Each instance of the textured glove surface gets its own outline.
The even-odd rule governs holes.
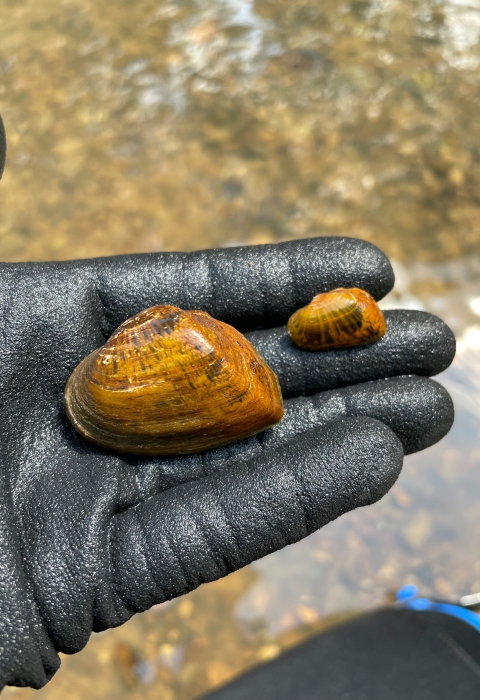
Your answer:
[[[73,653],[85,646],[91,632],[119,625],[135,613],[226,574],[307,535],[343,513],[381,498],[398,477],[404,454],[432,445],[448,431],[453,419],[452,402],[444,389],[428,378],[449,366],[456,348],[451,330],[438,318],[416,311],[387,312],[387,333],[378,343],[361,348],[312,354],[292,347],[283,328],[290,314],[320,292],[340,286],[365,288],[379,300],[393,285],[393,272],[384,254],[365,242],[344,238],[319,238],[276,245],[205,251],[188,254],[154,254],[46,264],[4,264],[0,266],[0,327],[2,342],[0,377],[1,452],[0,489],[0,684],[42,686],[58,668],[58,651]],[[101,450],[77,435],[66,419],[62,396],[66,380],[77,363],[102,343],[122,321],[144,308],[162,303],[204,310],[244,331],[278,374],[286,400],[284,421],[262,434],[211,452],[179,458],[143,459]]]

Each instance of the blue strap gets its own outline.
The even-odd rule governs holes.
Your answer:
[[[434,611],[452,616],[462,620],[480,632],[480,615],[470,610],[454,604],[432,601],[425,598],[418,597],[418,589],[414,586],[409,585],[403,587],[397,591],[396,596],[397,606],[406,609],[418,611]]]

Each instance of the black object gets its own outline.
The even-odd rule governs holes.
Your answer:
[[[313,354],[293,349],[281,327],[295,309],[307,303],[316,293],[339,286],[364,288],[379,299],[391,289],[394,279],[388,259],[367,242],[345,238],[319,238],[275,245],[204,251],[187,254],[151,254],[58,263],[0,264],[0,423],[1,427],[0,512],[0,684],[43,686],[59,667],[57,652],[76,653],[87,643],[90,633],[122,624],[134,613],[187,592],[305,536],[349,510],[375,502],[392,486],[401,469],[403,454],[428,447],[446,434],[454,418],[448,392],[427,377],[448,367],[455,352],[455,339],[444,322],[422,312],[394,311],[387,313],[388,332],[380,342],[365,348]],[[288,400],[283,422],[261,435],[202,455],[164,459],[141,459],[102,450],[82,439],[67,421],[63,405],[63,387],[76,364],[102,343],[122,321],[144,308],[166,302],[182,307],[203,309],[245,332],[277,372]]]
[[[462,700],[478,700],[480,696],[480,633],[461,620],[437,612],[416,612],[387,609],[369,614],[332,629],[309,640],[267,664],[251,671],[218,691],[203,697],[203,700]]]
[[[3,173],[5,165],[6,155],[6,151],[7,147],[6,144],[6,138],[4,126],[2,119],[0,115],[0,180],[1,180]]]

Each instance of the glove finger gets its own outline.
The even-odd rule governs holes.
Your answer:
[[[261,446],[264,450],[284,444],[300,433],[316,429],[335,419],[346,417],[364,416],[374,418],[383,422],[395,433],[402,443],[404,454],[410,454],[424,449],[436,443],[446,435],[452,426],[454,418],[454,408],[452,399],[445,388],[431,379],[410,376],[378,380],[341,389],[323,392],[310,397],[302,397],[285,401],[285,415],[281,423],[261,435]]]
[[[405,455],[427,448],[436,443],[447,433],[453,423],[454,413],[453,403],[446,389],[433,380],[420,377],[397,377],[369,382],[340,389],[323,392],[310,397],[301,397],[285,401],[285,412],[282,421],[270,429],[250,438],[208,452],[165,460],[135,463],[138,478],[141,482],[144,498],[186,482],[200,479],[238,463],[254,459],[263,453],[283,446],[293,439],[311,430],[321,430],[327,423],[340,418],[362,416],[374,418],[382,421],[395,433],[402,443]]]
[[[386,377],[410,374],[425,376],[435,375],[447,368],[454,358],[456,346],[454,335],[448,326],[439,318],[425,312],[402,310],[385,311],[387,331],[383,338],[369,345],[347,349],[316,352],[305,351],[295,347],[288,338],[285,327],[251,332],[246,336],[277,374],[285,398],[316,393],[320,391]]]
[[[115,605],[119,618],[124,619],[153,605],[186,593],[201,584],[219,578],[287,545],[300,540],[347,511],[375,502],[385,494],[399,475],[403,458],[402,446],[395,434],[381,422],[369,418],[359,417],[331,421],[322,431],[312,430],[280,447],[263,453],[257,458],[197,481],[178,486],[114,517],[110,541],[113,587],[117,594]]]
[[[2,177],[5,165],[6,155],[6,138],[4,126],[2,119],[0,115],[0,180]]]
[[[315,294],[337,287],[360,287],[367,290],[377,299],[382,298],[392,288],[394,281],[393,271],[387,258],[378,248],[362,240],[338,237],[322,237],[278,244],[198,251],[191,253],[171,253],[123,256],[94,260],[91,264],[95,266],[99,291],[112,332],[121,322],[143,309],[158,304],[169,303],[185,309],[201,309],[241,330],[277,326],[285,323],[293,311],[309,302]]]

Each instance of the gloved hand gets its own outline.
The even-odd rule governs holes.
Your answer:
[[[380,298],[393,284],[392,270],[382,253],[365,242],[343,238],[323,238],[276,245],[180,254],[155,254],[47,264],[4,264],[0,266],[0,397],[1,442],[0,537],[2,556],[0,567],[0,680],[8,684],[42,686],[58,668],[57,651],[72,653],[82,649],[91,633],[121,624],[133,614],[224,575],[305,536],[345,512],[378,500],[395,483],[405,454],[429,446],[445,434],[452,423],[452,404],[445,390],[429,379],[394,375],[431,375],[448,366],[454,354],[454,337],[442,321],[423,312],[401,311],[387,312],[388,334],[372,346],[313,354],[293,348],[280,324],[317,292],[338,286],[361,286]],[[78,436],[66,419],[61,395],[68,376],[79,361],[101,344],[122,321],[144,308],[162,302],[204,310],[244,331],[265,327],[246,334],[278,374],[286,400],[284,421],[261,435],[207,453],[180,458],[142,459],[101,450]]]
[[[185,593],[303,537],[353,508],[373,503],[385,494],[399,474],[404,453],[420,450],[439,440],[450,429],[454,410],[445,389],[425,377],[443,370],[453,359],[455,344],[451,331],[437,318],[422,312],[394,311],[386,313],[388,332],[378,343],[361,348],[312,354],[292,347],[282,326],[292,312],[321,291],[340,286],[361,286],[380,299],[393,286],[393,272],[384,254],[365,242],[344,238],[320,238],[276,245],[205,251],[188,254],[151,254],[58,263],[0,264],[0,446],[0,684],[43,686],[59,666],[57,652],[74,653],[85,645],[91,633],[122,624],[134,613]],[[69,424],[63,406],[63,387],[76,364],[104,341],[121,322],[142,309],[162,302],[204,310],[244,332],[278,374],[286,400],[284,421],[262,434],[206,453],[177,458],[143,459],[99,449],[79,436]]]

